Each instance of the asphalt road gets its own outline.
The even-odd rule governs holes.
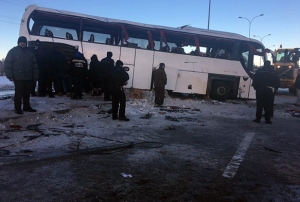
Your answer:
[[[0,167],[0,201],[198,201],[247,202],[282,201],[295,202],[300,201],[300,157],[299,118],[277,118],[275,113],[274,124],[254,123],[250,120],[211,116],[198,117],[193,124],[184,125],[184,121],[179,125],[165,129],[153,129],[149,127],[139,128],[139,132],[151,137],[153,141],[128,144],[120,144],[113,148],[87,152],[83,154],[53,158],[27,163],[18,163]],[[278,110],[285,110],[285,96],[292,96],[282,92],[276,98],[278,104],[274,107]],[[114,134],[116,138],[125,134],[136,133],[136,128]]]

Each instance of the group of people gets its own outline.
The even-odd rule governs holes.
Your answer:
[[[56,53],[55,61],[58,73],[56,75],[59,79],[60,83],[58,82],[60,87],[64,86],[65,90],[69,87],[67,79],[67,74],[71,77],[73,88],[73,92],[72,99],[82,99],[82,93],[85,79],[89,78],[92,85],[94,95],[100,95],[104,92],[104,101],[112,101],[112,120],[130,121],[125,115],[126,97],[123,87],[129,81],[129,76],[123,67],[123,61],[117,60],[115,64],[112,52],[107,52],[107,56],[100,61],[96,54],[91,57],[90,69],[88,69],[88,63],[81,52],[77,52],[69,64],[68,74],[66,69],[66,61],[61,53]],[[52,64],[51,57],[47,57],[47,52],[35,50],[36,52],[30,50],[27,46],[27,41],[26,37],[22,36],[17,40],[18,45],[10,50],[6,56],[4,65],[6,75],[9,80],[14,82],[15,87],[14,106],[16,114],[23,114],[23,111],[36,112],[30,105],[30,96],[37,80],[39,82],[39,95],[44,96],[47,92],[50,97],[54,97],[52,93],[52,81],[54,74],[50,64]],[[253,121],[259,123],[263,116],[261,112],[265,111],[265,124],[271,124],[271,118],[273,114],[274,97],[276,92],[280,85],[280,80],[278,75],[276,74],[269,61],[265,61],[264,67],[256,72],[253,78],[253,86],[256,91],[256,102],[257,106],[256,113],[256,117]],[[165,72],[165,63],[160,63],[158,69],[154,71],[155,106],[162,106],[164,101],[165,86],[167,83],[167,76]],[[300,70],[298,70],[298,75],[295,84],[297,91],[298,98],[296,104],[300,106]],[[61,88],[59,91],[63,91]]]
[[[33,112],[37,111],[30,106],[30,95],[35,93],[35,85],[38,80],[38,96],[44,96],[48,93],[49,97],[54,97],[52,90],[52,83],[55,76],[57,79],[57,90],[61,93],[70,91],[71,85],[73,86],[73,94],[70,99],[82,99],[84,83],[88,77],[93,89],[93,94],[101,95],[104,91],[104,101],[112,101],[112,120],[130,121],[125,115],[126,98],[123,87],[129,81],[129,76],[123,67],[123,62],[119,60],[115,63],[112,57],[112,52],[108,52],[106,57],[99,61],[96,54],[91,57],[90,69],[88,69],[88,63],[82,53],[77,52],[68,65],[64,56],[60,53],[51,54],[46,50],[39,50],[37,46],[34,50],[30,50],[27,45],[27,40],[25,36],[20,36],[17,42],[18,45],[10,50],[7,55],[4,64],[6,76],[9,80],[14,82],[15,87],[14,104],[15,112],[22,115],[24,111]],[[53,69],[53,64],[57,67]]]

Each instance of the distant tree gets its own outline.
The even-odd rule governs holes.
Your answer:
[[[4,76],[5,75],[4,68],[4,57],[0,62],[0,76]]]

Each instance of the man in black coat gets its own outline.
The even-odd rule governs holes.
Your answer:
[[[84,80],[88,77],[88,71],[87,64],[86,60],[80,52],[77,52],[71,62],[70,67],[70,74],[74,88],[73,97],[72,95],[71,99],[82,99],[82,95],[83,89]]]
[[[272,123],[270,119],[271,119],[272,110],[274,95],[275,91],[276,92],[280,85],[280,79],[273,69],[271,68],[270,61],[265,61],[264,66],[264,67],[256,72],[253,78],[253,83],[252,85],[256,91],[256,107],[257,105],[256,114],[256,119],[252,120],[255,122],[260,123],[260,119],[262,118],[262,112],[264,109],[265,113],[265,122],[266,124],[270,124]]]
[[[123,86],[126,85],[128,80],[129,80],[129,76],[127,72],[122,68],[123,64],[123,62],[119,60],[118,60],[115,67],[113,67],[110,73],[109,80],[109,89],[111,93],[112,97],[112,119],[115,120],[120,119],[118,120],[125,121],[129,121],[129,120],[125,115],[126,100],[126,96],[124,92]],[[120,104],[120,109],[119,107]]]
[[[24,111],[32,112],[36,112],[36,109],[31,108],[30,103],[30,94],[32,90],[33,81],[38,79],[39,73],[38,64],[37,66],[37,61],[33,53],[28,49],[27,45],[27,41],[26,37],[22,36],[18,38],[18,45],[10,50],[6,56],[4,65],[6,76],[9,80],[14,82],[15,88],[14,102],[15,112],[18,114],[23,114]],[[23,111],[21,108],[22,102],[23,100]]]
[[[155,106],[161,106],[164,102],[164,98],[165,86],[167,83],[167,76],[164,69],[165,69],[165,65],[164,63],[160,63],[158,69],[154,71],[154,78],[155,96]]]
[[[107,63],[107,65],[103,65],[103,83],[104,99],[106,101],[110,101],[111,99],[110,100],[109,83],[109,74],[111,70],[114,66],[114,60],[112,58],[113,55],[112,52],[107,52],[107,57],[104,58],[100,61],[103,63]]]

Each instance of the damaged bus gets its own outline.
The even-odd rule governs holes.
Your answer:
[[[23,15],[20,27],[20,36],[26,36],[29,42],[29,46],[34,47],[38,43],[44,48],[54,49],[63,53],[70,60],[78,49],[89,60],[94,53],[100,58],[106,57],[107,51],[112,51],[114,60],[122,60],[129,69],[130,79],[126,87],[147,90],[152,89],[152,71],[163,61],[166,65],[166,71],[168,79],[166,90],[179,93],[207,95],[214,99],[223,100],[231,98],[238,98],[255,99],[255,90],[251,87],[253,71],[260,66],[255,65],[256,57],[264,58],[264,47],[262,43],[256,40],[248,38],[238,34],[197,28],[189,26],[184,26],[177,28],[133,22],[89,15],[29,5]]]

